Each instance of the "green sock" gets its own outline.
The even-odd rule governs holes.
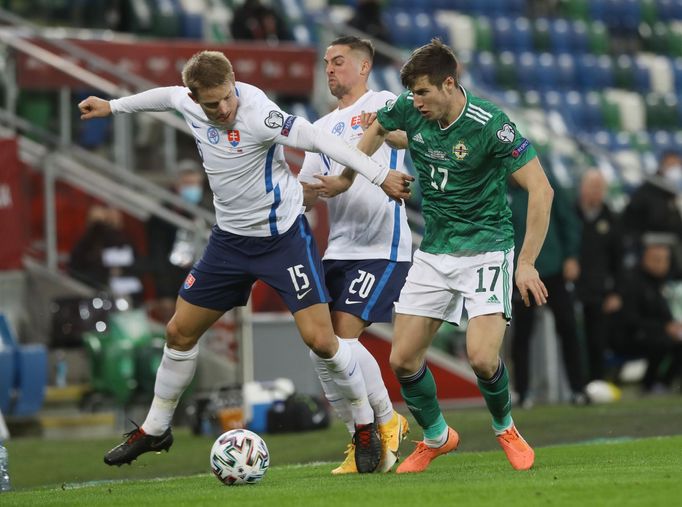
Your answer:
[[[432,374],[425,363],[418,372],[408,377],[399,378],[401,385],[401,393],[410,411],[423,430],[425,438],[430,438],[434,439],[440,437],[443,433],[447,426],[439,406],[436,394],[436,385]]]
[[[491,379],[485,380],[479,377],[477,382],[493,420],[493,428],[496,432],[503,431],[512,425],[511,411],[511,399],[509,389],[509,378],[508,373],[503,361],[500,359],[498,369]]]

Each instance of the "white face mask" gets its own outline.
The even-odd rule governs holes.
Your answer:
[[[663,174],[663,178],[672,184],[673,188],[677,191],[682,191],[682,165],[674,165],[668,167]]]

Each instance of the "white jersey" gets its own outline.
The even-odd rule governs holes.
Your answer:
[[[210,122],[200,107],[188,95],[190,90],[180,86],[156,88],[136,95],[110,101],[112,113],[130,113],[140,111],[161,111],[175,109],[181,113],[193,133],[213,193],[217,224],[220,229],[243,236],[273,236],[287,231],[303,211],[303,198],[301,186],[289,169],[284,157],[282,145],[294,145],[289,135],[297,128],[296,117],[284,112],[259,89],[246,83],[237,82],[235,86],[239,104],[234,124],[228,129]]]
[[[364,178],[356,177],[351,187],[345,192],[327,201],[330,224],[328,246],[323,259],[386,259],[396,261],[411,261],[411,236],[404,206],[388,198],[382,190]],[[360,123],[361,112],[374,112],[384,106],[388,100],[395,100],[395,95],[387,91],[377,92],[369,90],[352,105],[343,109],[336,109],[315,122],[315,126],[339,136],[353,146],[357,145],[363,133]],[[316,181],[313,174],[339,175],[345,167],[323,154],[307,152],[298,179],[305,182]],[[395,150],[384,143],[371,158],[383,165],[404,172],[404,150]]]

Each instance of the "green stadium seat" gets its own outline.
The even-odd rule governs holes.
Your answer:
[[[654,93],[650,93],[645,98],[647,125],[648,130],[673,130],[679,127],[679,119],[677,113],[677,100],[674,94],[663,95]]]
[[[492,28],[487,18],[481,17],[477,17],[474,22],[476,38],[476,47],[478,51],[492,51],[493,45]]]
[[[516,59],[512,53],[508,52],[503,52],[496,61],[495,77],[496,85],[502,88],[515,88],[518,84],[516,70],[517,64]]]
[[[595,22],[588,25],[588,38],[590,51],[595,54],[605,54],[609,53],[610,47],[609,33],[605,25],[600,22]]]
[[[551,51],[550,22],[546,19],[542,18],[535,21],[533,25],[533,46],[537,52],[547,52]]]
[[[560,12],[566,17],[576,20],[581,20],[585,21],[589,20],[589,7],[588,0],[563,0],[560,4]]]
[[[667,36],[668,56],[673,57],[677,57],[682,56],[682,26],[678,23],[670,24]]]
[[[641,14],[642,22],[651,25],[655,24],[659,20],[657,8],[655,0],[641,0]]]
[[[619,108],[617,104],[608,98],[605,94],[601,94],[600,99],[604,125],[608,130],[617,131],[622,130]]]
[[[49,130],[53,121],[55,121],[56,114],[55,113],[54,94],[49,92],[31,91],[20,91],[17,110],[19,116],[27,120],[32,124],[45,130]]]

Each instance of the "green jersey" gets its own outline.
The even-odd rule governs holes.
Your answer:
[[[458,118],[446,128],[441,128],[438,122],[426,119],[413,105],[412,92],[406,91],[393,102],[378,111],[377,119],[386,130],[404,130],[407,135],[409,150],[416,169],[423,197],[422,208],[425,221],[425,230],[421,250],[434,254],[466,251],[477,252],[501,251],[514,247],[514,237],[510,210],[507,200],[507,177],[537,155],[528,140],[523,137],[505,113],[492,103],[468,93],[462,88],[466,98],[466,105]]]

